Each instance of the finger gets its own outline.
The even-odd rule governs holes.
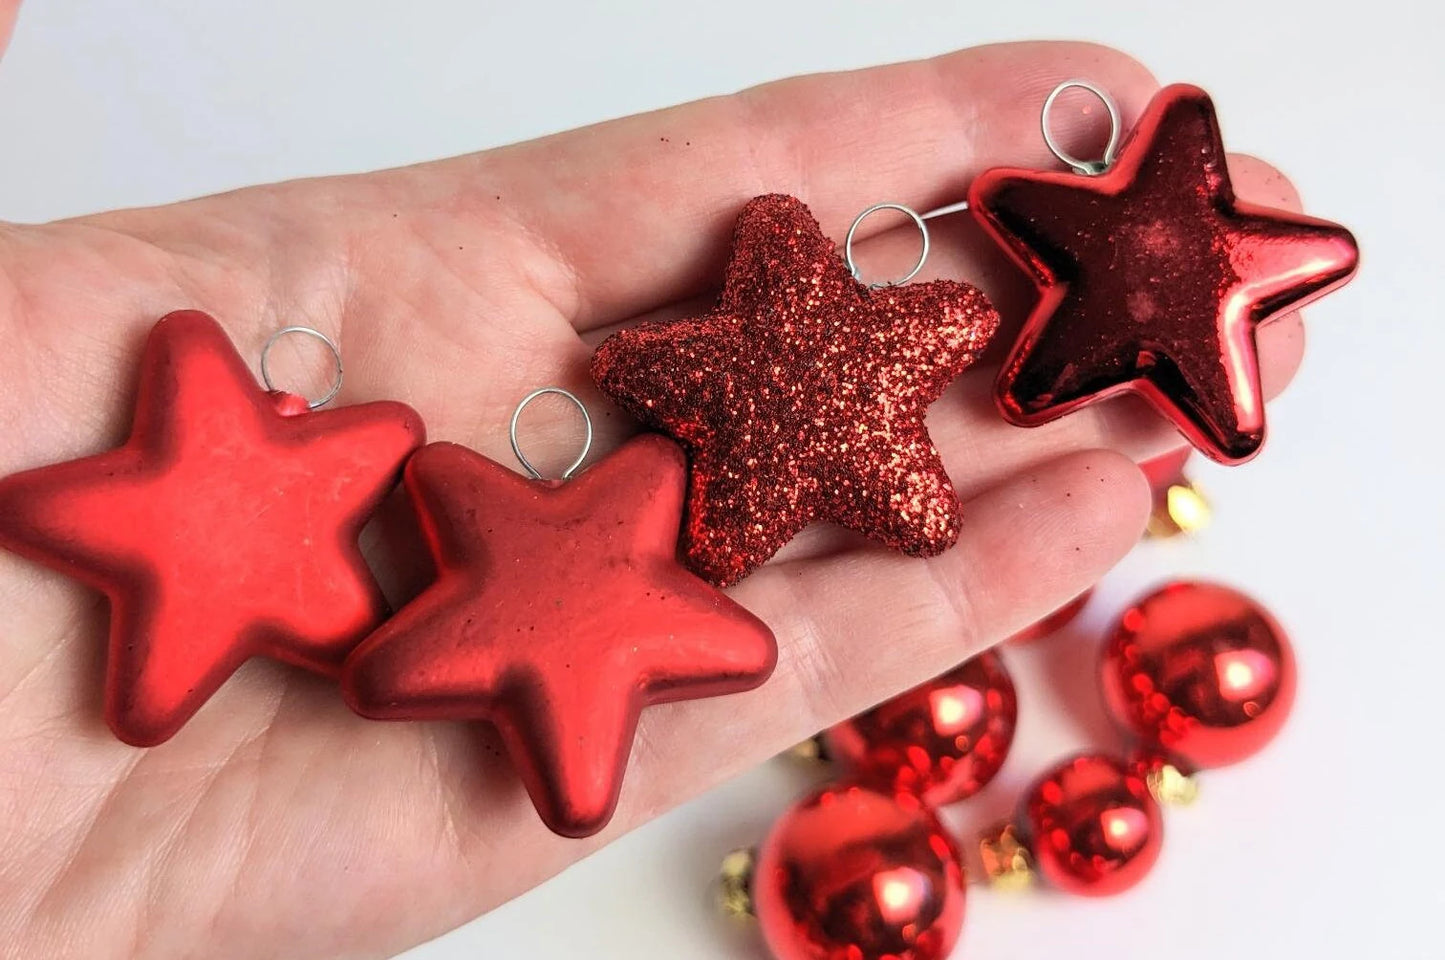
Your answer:
[[[600,837],[580,844],[549,836],[523,801],[488,813],[488,835],[495,839],[477,868],[487,908],[544,879],[593,848],[828,725],[945,670],[1055,608],[1096,582],[1136,541],[1148,510],[1147,488],[1134,465],[1107,452],[1089,452],[1051,463],[982,495],[969,505],[973,520],[955,549],[930,560],[915,560],[876,550],[860,551],[828,561],[770,565],[735,588],[734,595],[770,623],[779,637],[780,661],[774,677],[753,693],[655,707],[644,712],[617,820]],[[504,872],[495,870],[497,856],[516,866]],[[475,757],[460,754],[453,761],[475,763]]]
[[[561,266],[556,275],[536,281],[584,328],[632,316],[702,289],[716,280],[738,209],[750,196],[770,192],[793,193],[809,203],[830,235],[839,236],[860,208],[883,198],[922,206],[960,198],[969,180],[985,167],[1003,164],[1042,165],[1048,157],[1038,130],[1039,109],[1050,88],[1063,79],[1084,75],[1110,89],[1131,120],[1158,85],[1146,70],[1124,54],[1096,45],[1076,43],[1022,43],[971,49],[929,60],[853,72],[802,77],[463,158],[396,172],[402,195],[425,197],[429,207],[444,206],[517,223]]]
[[[21,0],[0,0],[0,57],[8,47],[18,15]]]
[[[798,722],[819,728],[922,681],[1031,624],[1095,584],[1138,540],[1149,510],[1148,486],[1130,461],[1108,451],[1087,451],[1042,464],[977,495],[965,506],[971,522],[955,548],[927,561],[876,550],[858,550],[822,561],[775,564],[741,584],[734,594],[783,635],[793,638],[778,687],[798,704]]]
[[[1306,336],[1301,313],[1294,311],[1279,317],[1260,328],[1257,337],[1260,353],[1262,382],[1266,399],[1272,399],[1280,394],[1294,377],[1303,359]],[[1294,212],[1303,212],[1302,199],[1294,184],[1279,170],[1265,161],[1249,155],[1235,155],[1230,158],[1229,167],[1231,177],[1241,198],[1251,202]]]

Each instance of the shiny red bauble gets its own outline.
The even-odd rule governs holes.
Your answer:
[[[759,849],[753,880],[752,901],[764,939],[776,960],[942,960],[950,954],[962,928],[965,898],[964,873],[958,849],[934,814],[916,798],[849,784],[832,785],[811,794],[781,817]]]
[[[830,754],[852,770],[855,778],[875,785],[918,795],[929,805],[938,806],[971,797],[997,774],[1011,746],[1017,721],[1017,699],[1011,678],[998,654],[986,651],[956,668],[830,729],[825,736]]]
[[[1100,676],[1110,710],[1119,722],[1151,744],[1197,768],[1219,767],[1245,759],[1265,746],[1279,732],[1292,706],[1296,684],[1295,660],[1287,636],[1272,616],[1254,600],[1232,589],[1214,584],[1181,581],[1168,584],[1127,609],[1105,649]]]
[[[1073,621],[1087,605],[1094,592],[1090,589],[1042,619],[1027,627],[1010,637],[1009,642],[1020,644],[1025,644],[1056,634]]]
[[[1135,886],[1149,871],[1158,858],[1162,842],[1162,819],[1159,805],[1148,790],[1143,778],[1130,771],[1123,762],[1104,755],[1088,754],[1066,760],[1044,774],[1026,793],[1019,818],[1039,872],[1053,887],[1072,893],[1090,896],[1114,895]]]

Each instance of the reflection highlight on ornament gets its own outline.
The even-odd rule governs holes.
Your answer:
[[[1258,650],[1230,650],[1216,655],[1215,660],[1216,669],[1219,675],[1221,694],[1227,699],[1241,703],[1241,709],[1252,716],[1257,715],[1259,708],[1256,699],[1269,691],[1276,682],[1277,672],[1272,661]]]
[[[963,686],[956,686],[935,692],[930,695],[933,711],[935,729],[944,734],[956,734],[973,724],[982,715],[984,698],[978,690]],[[966,749],[968,737],[958,737],[957,746]]]
[[[1113,850],[1126,855],[1134,853],[1147,839],[1148,829],[1148,817],[1140,810],[1130,807],[1108,808],[1100,814],[1100,818],[1107,843]]]
[[[930,886],[926,877],[912,868],[902,867],[880,873],[874,879],[875,894],[884,923],[906,927],[919,918],[921,909],[928,902]]]

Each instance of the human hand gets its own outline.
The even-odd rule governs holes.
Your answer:
[[[1037,430],[1011,428],[993,411],[989,363],[968,374],[931,410],[929,425],[967,510],[959,546],[930,561],[895,556],[833,529],[813,528],[731,593],[777,631],[781,658],[775,677],[748,695],[654,707],[644,713],[619,811],[610,829],[588,841],[562,840],[545,831],[490,732],[455,724],[374,724],[349,713],[331,682],[270,663],[248,663],[172,741],[147,751],[116,742],[99,719],[106,609],[97,596],[56,574],[0,553],[0,878],[0,940],[22,956],[386,956],[469,919],[553,874],[591,849],[827,725],[944,670],[1038,618],[1093,584],[1138,538],[1148,495],[1133,464],[1180,443],[1172,431],[1136,402],[1109,401]],[[508,463],[505,424],[518,398],[553,382],[576,390],[600,416],[599,446],[612,448],[633,428],[586,384],[590,349],[620,323],[697,312],[718,279],[736,212],[755,193],[798,194],[836,238],[863,206],[886,198],[922,208],[962,198],[969,179],[990,165],[1050,165],[1036,126],[1039,104],[1057,81],[1083,75],[1112,91],[1130,123],[1156,86],[1145,70],[1116,52],[1080,44],[1022,44],[969,50],[927,62],[797,80],[492,151],[402,170],[260,187],[193,202],[38,226],[0,225],[0,475],[95,452],[119,443],[128,426],[136,360],[150,324],[169,310],[191,306],[215,314],[247,357],[278,327],[303,322],[340,342],[348,375],[339,403],[396,398],[418,409],[433,440],[455,440]],[[1027,306],[1026,284],[970,223],[939,221],[928,273],[977,282],[1015,322]],[[1292,316],[1260,331],[1266,389],[1274,394],[1294,371],[1304,339]],[[1242,197],[1275,206],[1298,207],[1290,185],[1260,162],[1238,157],[1231,166]],[[861,243],[859,258],[874,263],[916,241],[905,229]],[[567,421],[529,436],[529,446],[566,459],[573,433]],[[405,543],[404,531],[381,523],[372,554],[381,565]],[[397,600],[416,588],[383,566]]]

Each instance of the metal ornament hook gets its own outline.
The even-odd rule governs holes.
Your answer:
[[[307,399],[308,408],[314,410],[327,404],[337,396],[343,384],[344,372],[340,349],[334,341],[322,332],[308,326],[295,325],[283,327],[271,334],[263,345],[260,356],[260,371],[263,382],[267,389],[273,392],[278,390],[271,377],[269,366],[269,353],[278,340],[287,334],[300,334],[312,337],[322,342],[330,352],[333,358],[335,370],[335,378],[329,390],[322,396],[316,400]]]
[[[1103,173],[1113,165],[1122,135],[1122,121],[1118,107],[1109,94],[1099,87],[1087,81],[1075,79],[1063,82],[1054,88],[1045,100],[1041,110],[1040,125],[1045,144],[1054,156],[1080,174],[1093,176]],[[1071,155],[1060,146],[1053,134],[1050,124],[1050,113],[1058,97],[1069,88],[1078,88],[1091,93],[1103,103],[1109,115],[1110,131],[1102,159],[1096,160],[1082,160]]]
[[[926,221],[939,217],[963,212],[967,212],[970,208],[969,201],[964,200],[933,209],[921,215],[922,219]]]
[[[863,210],[854,220],[846,234],[844,248],[844,258],[853,279],[861,281],[861,273],[853,256],[853,245],[856,232],[861,223],[873,213],[887,209],[895,210],[903,213],[909,217],[920,232],[922,243],[917,260],[911,269],[897,280],[869,284],[869,289],[879,289],[886,286],[900,285],[910,280],[920,272],[928,257],[930,249],[930,236],[925,222],[925,218],[906,205],[888,202],[874,204]]]
[[[593,424],[589,413],[579,398],[569,391],[559,387],[549,386],[532,391],[520,401],[511,418],[509,429],[509,436],[512,450],[523,469],[532,479],[541,480],[546,479],[533,465],[522,452],[518,438],[518,425],[521,414],[530,403],[542,396],[552,394],[560,396],[571,402],[581,413],[584,425],[584,437],[582,449],[575,459],[562,473],[560,479],[565,480],[570,479],[586,460],[593,441]]]

